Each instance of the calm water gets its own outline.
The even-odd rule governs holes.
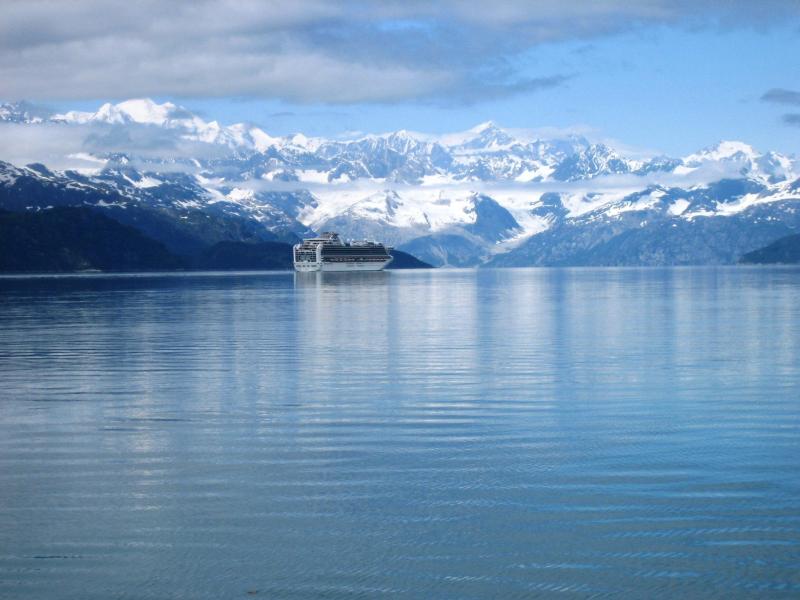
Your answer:
[[[621,597],[800,596],[800,268],[435,271],[313,275],[261,274],[0,279],[0,598],[434,598]]]

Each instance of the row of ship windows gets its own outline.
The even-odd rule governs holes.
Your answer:
[[[325,258],[323,262],[384,262],[387,258],[367,257],[360,257],[356,258]],[[315,258],[306,259],[302,258],[298,258],[296,262],[316,262]]]
[[[390,255],[385,253],[377,254],[371,254],[349,254],[345,255],[339,254],[340,255],[323,254],[322,259],[346,259],[387,259]],[[295,259],[316,260],[317,255],[313,253],[295,253]]]
[[[323,256],[355,256],[353,257],[362,256],[380,256],[389,257],[385,250],[376,250],[374,252],[373,250],[353,252],[354,251],[340,252],[341,251],[331,252],[327,251],[323,252]],[[316,252],[299,251],[294,254],[297,256],[316,256]]]
[[[327,257],[323,259],[326,262],[383,262],[386,258],[377,257],[337,258],[327,258]]]

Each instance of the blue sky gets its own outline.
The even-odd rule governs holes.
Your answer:
[[[800,92],[800,5],[796,1],[766,0],[761,1],[645,0],[635,3],[612,0],[558,2],[551,0],[480,2],[362,2],[211,0],[200,3],[119,3],[90,0],[53,4],[36,0],[9,0],[0,29],[0,97],[7,100],[29,99],[61,109],[94,109],[102,102],[144,96],[173,101],[221,122],[253,121],[275,135],[296,132],[324,136],[405,129],[434,133],[462,130],[489,119],[504,127],[583,132],[631,150],[683,155],[722,139],[743,139],[759,148],[800,154],[800,104],[791,92]],[[764,93],[776,89],[784,92],[769,96],[781,102],[763,100]]]

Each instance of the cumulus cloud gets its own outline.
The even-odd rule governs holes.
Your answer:
[[[480,0],[404,0],[327,2],[322,0],[205,0],[164,2],[160,0],[74,0],[66,3],[49,0],[4,0],[0,32],[0,97],[42,99],[118,98],[147,96],[208,97],[248,96],[314,103],[392,102],[415,99],[464,103],[562,85],[567,74],[552,72],[522,74],[516,66],[520,57],[540,43],[593,38],[648,25],[764,26],[798,16],[797,0],[729,0],[725,3],[714,0],[536,0]]]

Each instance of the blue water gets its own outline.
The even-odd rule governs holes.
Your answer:
[[[348,274],[201,274],[0,279],[0,598],[344,598],[713,597],[800,597],[800,268],[689,268],[685,269],[567,269],[431,271]]]

